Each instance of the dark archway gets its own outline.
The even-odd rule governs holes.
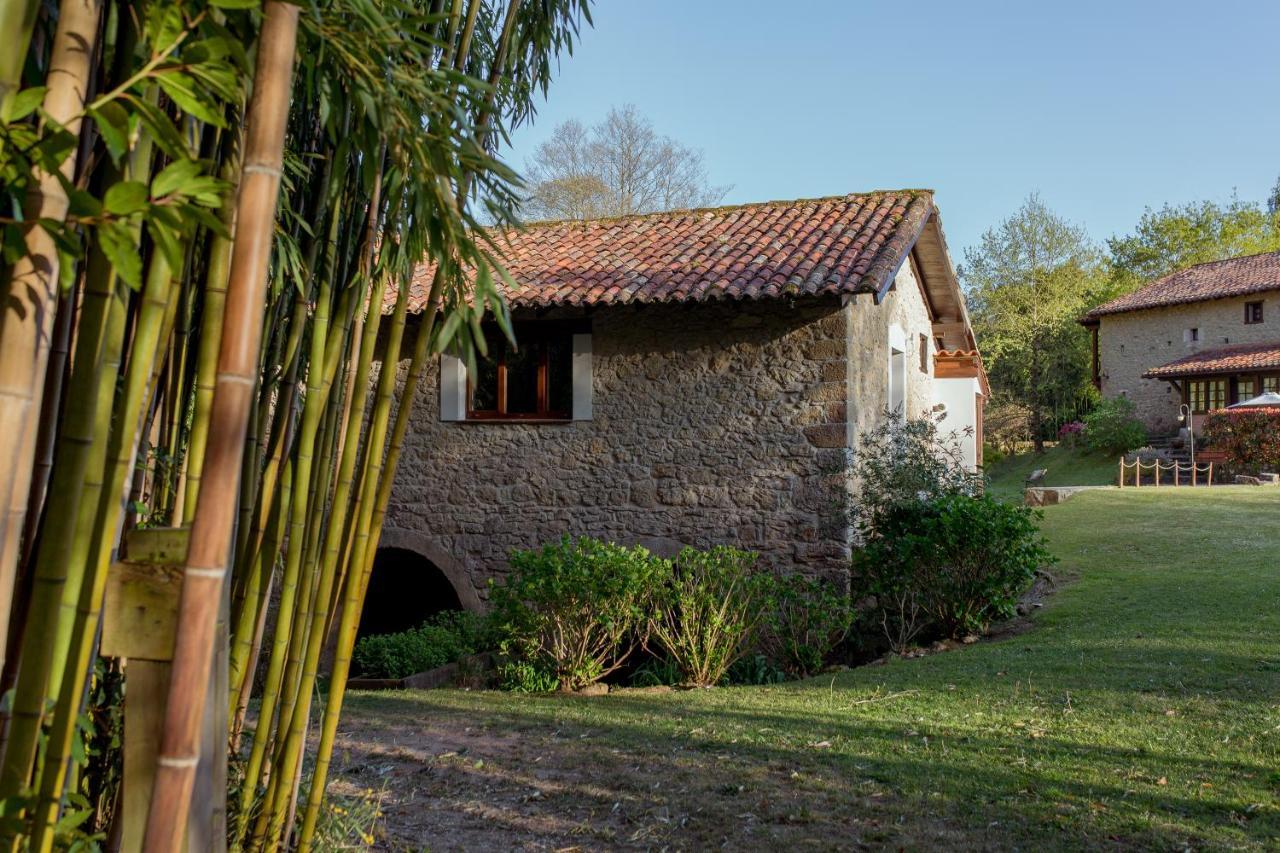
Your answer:
[[[382,547],[377,551],[361,616],[359,636],[395,633],[416,627],[428,618],[442,611],[463,609],[458,595],[449,579],[432,561],[411,550],[395,547]]]

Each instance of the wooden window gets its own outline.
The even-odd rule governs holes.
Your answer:
[[[928,337],[924,334],[919,334],[919,370],[924,373],[929,373],[929,359],[930,349]]]
[[[1262,376],[1262,392],[1275,392],[1280,393],[1280,376]]]
[[[1244,323],[1248,324],[1257,324],[1263,322],[1263,301],[1252,301],[1246,302],[1244,307],[1245,313]]]
[[[529,323],[516,327],[517,347],[513,347],[496,328],[485,330],[490,357],[478,360],[476,377],[469,377],[467,418],[478,420],[569,420],[573,415],[573,337],[571,329],[560,325]]]
[[[1198,327],[1192,327],[1187,330],[1187,342],[1197,342],[1199,339],[1199,331]]]
[[[1199,413],[1222,408],[1227,404],[1227,381],[1223,379],[1210,379],[1206,380],[1195,380],[1188,382],[1188,402],[1193,412]]]
[[[1243,401],[1252,398],[1255,394],[1255,379],[1252,377],[1242,377],[1237,380],[1237,402]]]

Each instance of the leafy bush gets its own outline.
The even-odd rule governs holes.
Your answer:
[[[983,421],[983,430],[984,440],[1005,455],[1011,455],[1016,452],[1019,443],[1031,440],[1031,410],[1026,406],[1017,402],[1007,395],[997,394],[985,407]],[[999,461],[985,456],[991,462]]]
[[[787,673],[776,666],[764,654],[755,654],[742,657],[729,667],[722,682],[731,685],[745,685],[750,686],[783,683],[787,678]]]
[[[982,476],[964,467],[961,448],[953,435],[944,436],[939,434],[937,421],[929,418],[906,420],[898,413],[889,413],[883,423],[863,436],[855,474],[860,484],[860,496],[855,511],[855,525],[864,535],[873,535],[879,518],[892,512],[895,506],[949,493],[977,494],[982,489]]]
[[[681,671],[674,661],[669,658],[652,657],[646,661],[635,670],[630,679],[631,685],[636,687],[673,686],[679,684],[681,679]]]
[[[494,647],[487,620],[476,614],[464,611],[447,611],[435,615],[416,628],[393,634],[368,636],[358,640],[353,653],[353,659],[361,676],[373,678],[401,678],[451,663],[465,656],[487,650]]]
[[[1038,568],[1052,561],[1039,535],[1033,510],[987,497],[951,494],[897,507],[889,524],[856,555],[854,581],[861,594],[875,598],[876,615],[894,651],[902,651],[923,631],[932,627],[950,638],[985,632],[993,620],[1013,616],[1019,595],[1029,586]]]
[[[1035,521],[1040,514],[1022,506],[1000,502],[988,496],[949,495],[935,499],[927,506],[916,534],[927,573],[929,612],[945,634],[954,637],[985,632],[993,620],[1013,617],[1019,596],[1029,587],[1039,567],[1053,560],[1045,548]]]
[[[821,669],[830,653],[849,633],[853,620],[853,613],[849,597],[836,590],[830,583],[797,575],[777,578],[773,584],[769,613],[761,635],[761,647],[766,657],[778,663],[791,677],[804,678]]]
[[[504,690],[521,693],[545,693],[557,690],[560,683],[554,672],[544,670],[526,661],[507,660],[498,666],[497,675],[499,687]]]
[[[1039,565],[1050,560],[1040,540],[1030,509],[1003,504],[979,492],[977,479],[965,470],[958,457],[940,447],[934,424],[926,420],[912,423],[891,419],[868,436],[857,471],[863,488],[856,522],[862,545],[853,556],[853,599],[870,603],[870,618],[879,624],[894,651],[904,651],[925,631],[941,631],[953,636],[984,630],[993,619],[1010,615],[1020,593],[1027,587]]]
[[[510,560],[512,571],[503,584],[492,587],[493,619],[503,638],[502,651],[512,662],[528,664],[540,673],[553,675],[562,690],[578,690],[614,672],[646,638],[648,604],[670,572],[670,564],[639,547],[626,547],[585,537],[576,540],[566,536],[559,542],[537,550],[515,551]]]
[[[1264,409],[1240,409],[1215,412],[1208,415],[1202,428],[1202,436],[1209,447],[1226,452],[1232,464],[1248,472],[1257,473],[1263,471],[1275,472],[1280,469],[1280,409],[1268,408]]]
[[[1135,404],[1126,398],[1118,397],[1102,400],[1084,420],[1086,442],[1091,449],[1116,453],[1124,453],[1144,445],[1147,440],[1146,428],[1137,417]]]
[[[675,558],[670,580],[656,597],[649,627],[651,636],[677,666],[686,685],[711,686],[720,682],[729,668],[750,649],[765,612],[770,576],[751,573],[758,555],[718,545],[706,552],[685,547]]]

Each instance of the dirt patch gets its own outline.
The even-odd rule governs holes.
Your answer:
[[[353,796],[381,791],[383,822],[376,834],[379,850],[423,850],[759,849],[790,845],[818,851],[928,842],[945,847],[952,831],[940,821],[918,820],[907,837],[888,803],[886,786],[841,778],[820,744],[814,744],[811,757],[784,765],[743,753],[700,749],[681,742],[653,741],[623,749],[602,730],[564,724],[512,728],[496,714],[491,719],[435,707],[431,719],[415,718],[395,708],[356,703],[345,717],[336,750],[331,794]],[[565,701],[610,702],[616,699],[565,697]]]

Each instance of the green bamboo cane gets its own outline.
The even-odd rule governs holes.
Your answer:
[[[13,100],[20,86],[22,72],[40,4],[37,0],[0,0],[0,32],[3,36],[4,47],[0,51],[0,125],[8,125],[11,116]]]
[[[91,526],[98,495],[90,489],[89,480],[100,480],[101,460],[96,477],[91,473],[95,460],[105,459],[110,417],[110,396],[116,380],[112,368],[118,366],[119,339],[124,329],[124,295],[116,293],[114,272],[103,254],[95,248],[90,254],[69,396],[80,403],[68,408],[60,436],[50,488],[66,511],[48,514],[38,550],[22,646],[24,651],[14,692],[13,711],[0,770],[0,798],[16,795],[26,785],[34,759],[54,657],[52,638],[56,633],[63,590],[72,567],[82,570],[88,555]],[[116,365],[108,364],[114,346]]]
[[[196,365],[195,405],[187,446],[187,470],[181,523],[190,523],[194,517],[201,482],[216,380],[217,362],[221,339],[234,239],[214,234],[207,262]],[[228,234],[234,234],[236,204],[234,197],[229,197],[222,207],[221,218]],[[234,185],[239,172],[238,146],[223,165],[223,177]]]
[[[47,745],[31,848],[43,851],[51,850],[83,692],[95,645],[97,624],[111,556],[127,494],[126,489],[136,456],[142,416],[150,391],[156,357],[166,325],[170,325],[176,305],[171,270],[162,252],[156,251],[152,256],[142,295],[120,404],[115,409],[115,417],[108,450],[108,476],[97,509],[88,572],[81,589],[70,642],[70,667],[62,677]]]
[[[289,640],[288,622],[296,603],[313,456],[313,449],[325,404],[323,397],[324,357],[329,320],[331,286],[328,279],[322,279],[312,323],[307,392],[294,464],[294,478],[285,566],[278,609],[279,620],[268,665],[257,725],[241,788],[237,824],[232,836],[233,846],[242,840],[262,768],[270,732],[270,722],[274,713]]]
[[[305,738],[305,728],[310,706],[310,693],[315,681],[324,640],[325,609],[317,606],[316,602],[328,602],[331,588],[337,569],[337,558],[345,529],[336,516],[340,512],[346,514],[353,479],[356,454],[369,387],[368,382],[358,382],[355,387],[347,409],[356,416],[348,419],[345,444],[348,450],[341,461],[326,540],[318,590],[312,598],[309,633],[301,681],[297,692],[280,768],[292,768],[297,761]],[[379,286],[373,289],[377,295],[371,299],[366,332],[362,339],[357,375],[368,376],[377,340],[387,276],[379,276]],[[267,833],[267,848],[274,849],[282,832],[284,817],[293,794],[292,785],[280,784],[267,812],[271,817]]]
[[[42,224],[27,229],[23,237],[25,251],[10,268],[0,267],[0,301],[6,308],[0,315],[0,431],[7,443],[0,451],[0,504],[6,513],[0,521],[0,629],[7,625],[12,607],[21,532],[25,529],[27,509],[44,388],[44,382],[58,296],[61,256],[49,231]],[[43,99],[42,115],[74,136],[80,133],[85,95],[89,87],[101,8],[99,0],[62,0],[46,76],[48,86]],[[37,169],[22,213],[28,221],[46,220],[62,224],[71,203],[65,185],[75,178],[77,151],[64,156],[56,174]],[[24,33],[30,9],[6,16],[17,25],[13,32]],[[0,631],[0,645],[6,640],[7,631]],[[6,787],[0,770],[0,792]],[[26,44],[15,52],[25,56]]]
[[[363,571],[348,570],[336,651],[322,726],[322,732],[298,846],[303,851],[310,849],[326,784],[327,775],[350,667],[351,653],[361,608]],[[357,502],[358,518],[353,553],[362,554],[372,518],[375,493],[382,465],[384,444],[395,387],[398,360],[404,331],[409,287],[403,284],[399,289],[389,332],[369,429],[361,493]]]
[[[292,491],[292,461],[286,461],[265,542],[256,555],[257,564],[248,593],[245,607],[241,610],[233,636],[229,667],[232,696],[229,710],[232,723],[231,735],[233,744],[238,744],[250,693],[256,650],[260,643],[260,627],[263,623],[272,579],[287,519]]]

